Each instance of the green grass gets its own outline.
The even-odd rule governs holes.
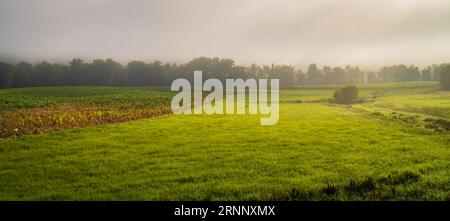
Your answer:
[[[387,115],[401,109],[403,114],[446,119],[450,116],[449,93],[439,91],[436,83],[405,83],[406,84],[370,85],[361,87],[363,95],[371,100],[365,103],[349,106],[314,102],[331,96],[334,88],[297,88],[283,90],[281,94],[280,121],[276,126],[259,126],[259,115],[167,115],[148,119],[53,132],[0,141],[0,200],[221,200],[450,200],[450,135],[448,131],[438,131],[422,127],[420,122],[405,122],[393,117],[380,117],[374,113],[381,111]],[[298,100],[306,101],[302,103],[294,102]]]

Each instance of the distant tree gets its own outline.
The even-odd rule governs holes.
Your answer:
[[[333,75],[335,79],[334,82],[334,84],[339,84],[348,83],[348,79],[346,79],[347,75],[347,74],[346,70],[340,67],[334,67],[333,70]]]
[[[227,58],[218,58],[198,57],[185,64],[178,65],[156,61],[149,63],[138,61],[133,61],[124,66],[111,59],[96,59],[91,62],[85,62],[78,58],[74,58],[68,64],[53,64],[44,61],[34,65],[24,62],[14,65],[0,62],[0,87],[51,86],[63,85],[136,86],[170,86],[172,81],[178,78],[185,78],[192,81],[194,71],[199,70],[203,72],[203,79],[216,78],[223,81],[228,78],[243,79],[253,78],[258,79],[280,79],[280,86],[333,84],[334,85],[390,82],[439,80],[443,66],[435,64],[421,70],[414,66],[398,65],[387,66],[382,68],[377,72],[370,71],[366,73],[356,66],[337,67],[325,66],[320,70],[315,63],[310,65],[305,73],[291,65],[274,64],[259,66],[255,64],[248,66],[235,65],[234,60]]]
[[[308,82],[311,84],[321,84],[322,82],[322,75],[320,70],[318,69],[316,64],[310,64],[307,71],[306,75],[307,75]]]
[[[193,80],[193,72],[197,70],[202,71],[203,77],[204,79],[208,78],[212,78],[215,74],[213,72],[213,59],[205,57],[200,57],[192,60],[181,67],[180,68],[180,73],[179,77],[185,78],[186,79],[192,82]]]
[[[322,73],[323,75],[322,77],[323,79],[321,83],[328,84],[336,84],[338,80],[337,77],[337,76],[334,72],[332,68],[328,66],[324,66],[322,69]]]
[[[24,62],[20,62],[16,67],[16,72],[14,76],[13,83],[13,87],[24,87],[31,86],[32,84],[31,79],[31,75],[33,67],[30,63]]]
[[[271,66],[267,65],[263,65],[262,70],[263,68],[263,74],[264,78],[270,79],[274,72],[274,64],[270,65]]]
[[[293,66],[289,65],[275,65],[274,67],[273,65],[273,70],[271,74],[270,78],[279,79],[279,82],[281,86],[290,86],[295,85],[296,81],[296,74],[295,69]]]
[[[440,79],[440,69],[441,65],[435,64],[433,64],[432,67],[432,80],[435,81],[439,81]]]
[[[89,85],[99,85],[101,86],[110,85],[110,82],[112,74],[111,70],[109,70],[105,61],[100,59],[95,59],[90,66],[90,73],[87,80]]]
[[[78,58],[74,58],[69,62],[70,66],[70,68],[69,72],[66,77],[66,84],[69,85],[88,85],[89,81],[89,65],[85,63],[84,62],[84,61]]]
[[[360,70],[357,66],[355,67],[348,65],[345,67],[346,73],[346,78],[345,83],[350,84],[359,84],[364,83],[364,72]]]
[[[14,65],[2,62],[0,62],[0,88],[7,88],[13,86],[13,79],[14,77],[15,67]]]
[[[164,80],[166,77],[166,73],[164,68],[161,62],[160,61],[156,61],[152,63],[147,65],[148,67],[148,81],[147,86],[159,86],[163,85]]]
[[[443,88],[449,90],[450,90],[450,64],[442,64],[440,67],[440,82]]]
[[[296,84],[299,85],[305,85],[307,82],[307,77],[305,73],[303,73],[301,69],[298,69],[296,73]]]
[[[338,89],[336,90],[333,96],[334,98],[334,102],[341,104],[351,104],[357,102],[359,99],[359,92],[358,88],[354,85],[349,85],[351,86],[346,86]]]
[[[410,65],[408,68],[407,76],[405,76],[405,80],[408,81],[417,81],[421,80],[421,76],[419,68],[413,65]]]
[[[149,85],[151,84],[150,80],[149,71],[147,64],[143,62],[139,61],[133,61],[129,63],[128,64],[127,66],[129,78],[129,82],[131,86],[144,86]]]
[[[422,81],[429,81],[433,80],[432,77],[432,68],[433,67],[429,66],[428,67],[421,70],[421,77]]]
[[[53,64],[52,67],[52,74],[54,74],[50,77],[54,80],[51,80],[51,86],[57,86],[64,85],[64,78],[67,74],[69,70],[69,68],[67,65],[59,64]]]
[[[233,73],[233,68],[235,67],[234,60],[226,58],[224,59],[220,59],[216,57],[212,59],[211,66],[211,71],[210,75],[214,78],[224,81],[224,80],[233,76],[236,78],[246,78],[245,73],[246,72],[240,72],[244,75],[242,76],[236,75],[239,73]]]
[[[163,85],[166,86],[170,86],[173,81],[178,78],[179,73],[178,72],[178,68],[177,64],[171,64],[167,63],[169,64],[165,64],[164,69],[166,70],[164,70],[166,74],[166,79],[164,81]]]
[[[109,75],[109,80],[108,78],[109,85],[116,86],[126,86],[128,82],[127,83],[128,79],[127,74],[121,64],[111,59],[107,59],[106,62],[106,68],[110,74]]]
[[[380,72],[381,78],[383,82],[397,82],[412,81],[416,81],[420,80],[420,72],[418,68],[412,65],[408,67],[406,65],[400,64],[401,65],[397,65],[389,66],[381,68]]]
[[[259,66],[255,64],[253,64],[249,67],[248,71],[249,77],[257,79],[260,79],[265,78],[264,74],[265,74],[262,68]]]
[[[237,78],[244,79],[252,78],[250,73],[247,67],[241,66],[237,65],[239,66],[233,66],[230,75],[228,75],[228,78],[239,79]]]
[[[54,86],[58,85],[61,75],[60,77],[60,72],[57,71],[51,63],[44,61],[42,62],[37,64],[33,67],[32,72],[31,78],[34,86]]]
[[[373,71],[370,71],[366,73],[367,75],[367,83],[380,83],[380,79],[379,78],[378,73],[377,73]]]

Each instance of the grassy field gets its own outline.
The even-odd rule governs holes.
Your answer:
[[[337,105],[326,102],[334,92],[335,87],[310,87],[283,89],[280,95],[280,122],[273,126],[259,126],[259,115],[170,115],[156,114],[151,118],[112,124],[105,124],[72,129],[56,128],[52,131],[36,135],[20,135],[16,138],[7,138],[0,141],[0,199],[5,200],[258,200],[450,200],[450,92],[443,92],[436,82],[423,83],[404,83],[361,86],[361,92],[365,102],[353,105]],[[34,88],[0,90],[0,106],[3,112],[31,111],[59,107],[64,104],[113,107],[120,106],[144,108],[165,107],[172,94],[161,90],[141,88],[132,89],[118,88]]]

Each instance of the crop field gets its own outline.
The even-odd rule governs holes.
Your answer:
[[[170,113],[170,102],[172,93],[159,89],[137,88],[130,89],[124,88],[94,87],[56,87],[52,88],[30,88],[10,89],[0,90],[0,138],[16,137],[25,134],[33,134],[61,129],[86,126],[107,123],[128,121]]]
[[[280,93],[280,121],[274,126],[259,126],[260,115],[172,115],[169,102],[174,93],[158,88],[75,87],[0,89],[0,200],[450,200],[450,91],[443,91],[437,82],[409,82],[403,83],[360,85],[362,102],[351,105],[339,105],[328,102],[337,87],[300,87],[283,89]]]

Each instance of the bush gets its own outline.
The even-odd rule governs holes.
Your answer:
[[[440,75],[441,79],[440,80],[441,84],[444,89],[450,90],[450,64],[445,64],[447,65],[442,65],[440,69]]]
[[[343,104],[351,104],[357,102],[359,99],[359,90],[356,86],[352,85],[350,86],[346,86],[342,88],[337,89],[333,95],[335,104],[336,103]]]

